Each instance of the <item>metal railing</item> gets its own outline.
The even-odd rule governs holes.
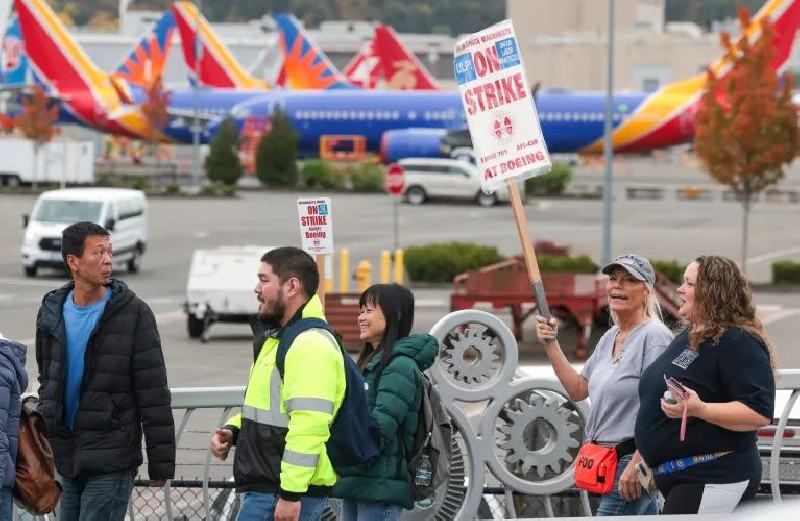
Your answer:
[[[245,386],[232,387],[176,388],[172,390],[172,404],[177,421],[176,442],[178,449],[176,478],[160,489],[151,488],[146,478],[146,462],[142,465],[129,506],[129,520],[156,519],[171,521],[186,521],[190,519],[225,520],[234,518],[238,505],[233,489],[232,474],[232,454],[225,463],[213,459],[208,442],[215,429],[223,425],[235,408],[242,404]],[[546,496],[534,496],[513,492],[506,487],[492,487],[484,484],[483,497],[478,513],[480,518],[502,519],[508,516],[541,517],[556,514],[576,516],[577,492],[573,490]],[[779,370],[777,385],[782,397],[788,398],[778,418],[770,454],[768,474],[771,497],[776,504],[782,500],[779,484],[780,460],[788,419],[800,393],[800,369]],[[324,519],[333,521],[337,516],[330,508]],[[26,512],[18,512],[18,519],[32,519]],[[33,519],[58,519],[54,514]]]

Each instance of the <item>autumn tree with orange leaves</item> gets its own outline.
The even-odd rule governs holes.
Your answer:
[[[21,131],[26,138],[32,140],[34,147],[34,159],[32,181],[33,188],[37,188],[37,181],[38,155],[41,148],[52,139],[57,132],[54,123],[58,117],[58,105],[51,101],[40,86],[34,86],[32,92],[23,96],[21,102],[22,108],[14,120],[15,127]]]
[[[151,143],[151,151],[155,150],[155,143],[159,138],[169,121],[169,116],[167,110],[170,100],[170,93],[164,91],[161,77],[159,75],[148,89],[145,101],[140,105],[140,109],[149,123],[147,140]]]
[[[746,263],[749,216],[753,197],[765,189],[779,182],[785,175],[785,167],[796,157],[798,142],[797,110],[791,102],[792,78],[788,73],[780,81],[776,72],[770,65],[776,56],[773,40],[774,30],[769,20],[762,21],[762,37],[751,44],[745,35],[753,23],[747,10],[739,8],[739,19],[742,35],[735,44],[728,33],[722,33],[721,40],[727,61],[733,66],[725,76],[718,78],[711,69],[707,74],[708,80],[698,109],[695,142],[696,153],[703,166],[714,180],[730,187],[741,201],[743,208],[741,267],[746,273]]]

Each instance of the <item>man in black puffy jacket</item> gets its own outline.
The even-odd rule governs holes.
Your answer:
[[[121,282],[111,279],[113,249],[108,232],[101,226],[86,221],[68,226],[62,234],[62,256],[75,280],[45,295],[37,317],[36,356],[39,373],[39,410],[43,416],[63,487],[59,520],[74,521],[90,519],[123,520],[137,471],[143,460],[141,446],[142,434],[146,435],[149,475],[153,486],[164,486],[166,479],[174,478],[175,456],[175,432],[165,365],[154,315],[148,306]]]

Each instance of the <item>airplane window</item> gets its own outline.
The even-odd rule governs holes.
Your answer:
[[[571,119],[571,113],[565,113],[564,116],[564,121],[570,121]]]
[[[356,119],[357,117],[356,113],[357,114],[355,110],[351,110],[349,113],[350,120],[351,119]]]
[[[358,112],[358,119],[364,119],[366,116],[366,111],[362,110],[361,110],[359,111]]]
[[[399,119],[400,115],[399,116],[399,111],[393,111],[392,114],[392,119],[397,120]]]
[[[367,119],[371,120],[374,119],[374,115],[373,111],[368,111],[367,114]]]
[[[423,119],[426,120],[426,121],[431,119],[430,117],[430,113],[426,111],[423,115]]]
[[[417,113],[414,111],[409,111],[408,114],[408,119],[413,120],[415,120],[417,117]]]

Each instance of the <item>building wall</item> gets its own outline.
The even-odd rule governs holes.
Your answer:
[[[580,90],[604,90],[606,85],[607,51],[608,0],[506,0],[507,14],[513,20],[530,83],[541,82],[542,88],[566,88]],[[615,0],[615,64],[614,81],[615,89],[651,90],[667,82],[676,81],[699,73],[722,53],[716,35],[704,35],[698,38],[664,32],[664,0]]]

